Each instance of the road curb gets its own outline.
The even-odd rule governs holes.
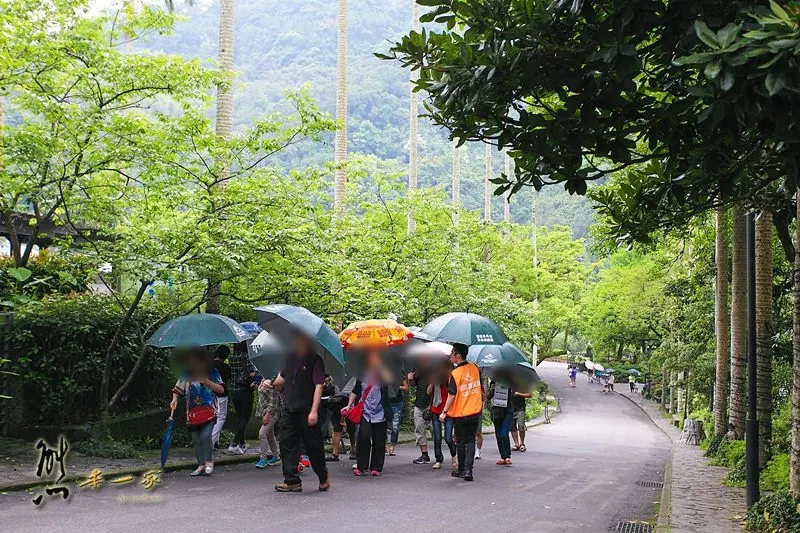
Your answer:
[[[651,421],[670,441],[670,449],[665,466],[664,478],[659,505],[659,509],[655,531],[657,533],[668,533],[670,529],[671,501],[671,486],[673,457],[675,445],[675,442],[672,436],[664,430],[642,406],[631,398],[617,391],[616,394],[624,398],[640,409]]]

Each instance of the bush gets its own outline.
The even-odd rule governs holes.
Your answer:
[[[760,483],[762,490],[772,491],[789,490],[789,453],[776,454],[769,462],[761,473]]]
[[[703,426],[703,439],[705,440],[709,439],[713,432],[714,421],[713,414],[707,407],[690,412],[689,418],[702,422]]]
[[[40,424],[49,425],[83,424],[100,413],[99,388],[108,344],[122,318],[119,307],[111,296],[86,294],[69,296],[53,295],[19,308],[15,313],[11,334],[12,369],[20,374],[22,413],[22,423],[26,425]],[[116,405],[118,411],[136,411],[165,402],[173,382],[173,374],[166,354],[153,350],[147,357],[137,377]],[[138,332],[158,320],[163,312],[155,302],[144,302],[136,312],[121,338],[112,360],[111,389],[112,394],[126,378],[141,350],[142,340]]]
[[[77,442],[73,444],[73,450],[86,456],[115,459],[128,459],[140,457],[139,449],[135,446],[125,441],[101,440],[90,439],[85,441]]]
[[[800,533],[800,502],[791,495],[788,490],[781,490],[763,498],[748,510],[747,521],[748,530],[761,532],[777,532]]]
[[[730,440],[726,438],[722,440],[722,441],[712,459],[711,464],[730,468],[734,468],[744,458],[745,452],[745,442],[742,440]]]

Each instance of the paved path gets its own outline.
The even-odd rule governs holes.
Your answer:
[[[654,402],[642,398],[641,394],[631,394],[627,390],[621,393],[639,405],[664,432],[668,434],[673,443],[671,454],[671,472],[669,477],[670,507],[666,509],[671,533],[725,533],[743,531],[742,521],[746,514],[743,489],[725,486],[721,482],[728,469],[722,467],[710,466],[700,447],[679,443],[680,431],[675,427]]]
[[[288,495],[275,493],[271,487],[281,479],[278,470],[257,471],[250,464],[222,467],[210,478],[189,478],[186,472],[166,473],[156,491],[148,492],[136,483],[126,486],[104,486],[96,491],[69,486],[73,494],[68,502],[50,499],[39,509],[31,505],[33,494],[15,493],[0,495],[0,513],[3,533],[23,531],[73,532],[100,529],[105,532],[169,530],[230,531],[382,531],[387,532],[518,531],[553,533],[610,531],[618,521],[651,519],[661,491],[640,486],[636,482],[662,480],[670,443],[639,407],[617,395],[607,395],[583,380],[576,389],[567,388],[566,366],[558,363],[543,363],[537,370],[563,400],[563,411],[548,425],[541,425],[528,432],[528,453],[515,453],[513,468],[496,466],[496,445],[491,435],[485,438],[484,459],[476,464],[474,483],[450,478],[448,470],[433,471],[430,467],[410,464],[418,451],[408,445],[399,448],[397,457],[389,458],[382,478],[355,478],[349,471],[350,462],[331,463],[333,490],[328,493],[317,493],[312,473],[305,473],[306,493]]]

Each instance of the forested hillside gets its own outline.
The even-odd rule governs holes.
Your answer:
[[[235,90],[235,125],[241,130],[263,114],[286,109],[284,94],[307,84],[313,97],[325,111],[333,113],[335,92],[336,45],[336,2],[329,0],[297,0],[288,3],[275,0],[252,0],[236,4],[235,62],[238,75]],[[353,0],[350,4],[349,39],[349,99],[348,148],[351,155],[370,154],[388,162],[386,172],[402,170],[407,160],[409,75],[396,62],[380,61],[374,55],[409,29],[411,22],[411,3],[407,0]],[[177,2],[178,12],[186,18],[171,36],[150,39],[148,46],[154,49],[213,61],[217,50],[218,3],[206,0],[191,6]],[[424,120],[420,120],[420,186],[450,188],[452,153],[445,133]],[[571,197],[558,186],[543,191],[538,200],[538,223],[549,226],[558,223],[572,226],[575,236],[583,236],[592,220],[592,212],[584,197]],[[468,209],[482,208],[484,164],[484,147],[473,143],[462,150],[462,203]],[[332,139],[327,146],[305,145],[303,151],[293,150],[283,155],[286,165],[329,161],[333,150]],[[516,223],[530,222],[531,194],[523,192],[512,198],[511,217]],[[496,152],[492,155],[495,175],[503,172],[503,155]],[[493,203],[493,218],[498,221],[504,216],[500,198]]]

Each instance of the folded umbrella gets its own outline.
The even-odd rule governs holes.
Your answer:
[[[285,345],[298,332],[306,336],[313,342],[316,353],[323,359],[326,373],[331,375],[338,383],[344,376],[344,355],[342,345],[336,333],[326,324],[324,320],[302,307],[283,304],[274,304],[255,308],[258,322],[263,329],[276,335],[279,340]]]
[[[174,410],[171,410],[170,415],[166,422],[166,427],[162,441],[161,456],[160,454],[161,468],[163,469],[166,463],[173,438],[174,420]]]
[[[474,345],[469,347],[467,360],[474,363],[483,368],[491,367],[503,363],[512,363],[527,362],[526,356],[520,349],[510,342],[506,342],[501,345],[492,344],[484,345]]]
[[[451,343],[460,343],[468,346],[493,344],[501,345],[509,340],[499,326],[491,319],[472,313],[447,313],[426,324],[417,336],[427,340],[436,340]]]
[[[251,339],[251,335],[234,320],[228,317],[215,314],[202,313],[182,316],[171,320],[162,325],[147,341],[147,345],[162,348],[205,346],[228,344],[234,344]]]

